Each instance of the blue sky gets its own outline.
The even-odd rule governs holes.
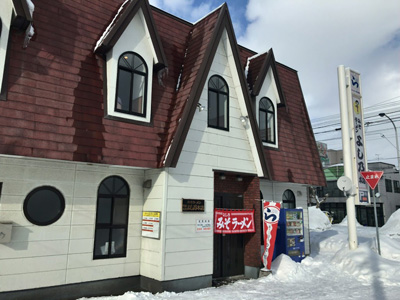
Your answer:
[[[329,148],[341,149],[340,131],[335,131],[340,125],[337,73],[337,67],[342,64],[361,73],[363,101],[366,119],[370,124],[366,131],[368,154],[369,160],[396,161],[395,137],[392,124],[378,117],[378,113],[385,112],[392,117],[400,131],[400,0],[278,0],[226,0],[228,5],[238,42],[242,45],[260,53],[273,47],[276,60],[298,71],[307,106],[317,139],[327,143]],[[188,21],[194,22],[203,17],[223,3],[218,0],[150,0],[151,4]]]

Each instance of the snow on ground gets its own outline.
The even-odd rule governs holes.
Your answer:
[[[240,300],[267,299],[333,299],[360,299],[365,300],[370,299],[389,300],[400,299],[400,210],[394,213],[380,231],[381,257],[377,253],[376,228],[372,227],[357,226],[357,232],[359,247],[355,250],[348,250],[348,237],[346,220],[340,224],[333,225],[326,223],[327,217],[319,209],[309,208],[311,241],[311,255],[307,257],[300,263],[293,262],[287,255],[281,255],[272,262],[272,275],[255,280],[241,280],[234,283],[216,288],[208,288],[200,290],[181,293],[166,292],[157,294],[128,292],[121,296],[90,298],[92,300],[158,300],[173,299],[192,300],[218,299]]]

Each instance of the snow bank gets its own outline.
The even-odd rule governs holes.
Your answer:
[[[369,284],[375,284],[378,282],[387,286],[400,286],[400,283],[398,279],[400,276],[400,262],[391,261],[379,256],[376,252],[372,251],[368,244],[360,244],[356,250],[350,250],[347,248],[343,248],[335,254],[331,262],[338,265],[343,269],[343,271]]]
[[[343,226],[347,226],[348,225],[347,216],[347,214],[342,221],[342,222],[337,225]],[[358,221],[356,218],[356,226],[359,227],[363,227]]]
[[[317,206],[311,206],[313,207],[308,207],[309,215],[309,224],[310,230],[323,231],[328,229],[331,228],[331,224],[328,217],[318,208],[315,207]]]
[[[386,224],[380,228],[380,233],[391,236],[396,237],[400,237],[400,209],[399,209],[392,214]]]

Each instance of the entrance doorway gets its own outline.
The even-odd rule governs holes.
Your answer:
[[[238,275],[244,275],[244,234],[214,234],[214,259],[213,278],[225,278]],[[243,194],[214,193],[214,208],[237,209],[243,209]]]

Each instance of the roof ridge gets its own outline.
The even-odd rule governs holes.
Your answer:
[[[96,52],[97,48],[100,46],[116,23],[117,18],[121,16],[122,15],[121,11],[123,10],[126,3],[132,1],[130,0],[125,0],[121,5],[118,10],[113,19],[104,31],[102,35],[98,40],[95,46],[93,51]]]
[[[193,23],[193,25],[195,25],[200,22],[204,19],[206,18],[218,10],[225,6],[227,6],[226,2],[223,3],[219,6],[210,12],[206,15],[201,18],[200,19]]]

